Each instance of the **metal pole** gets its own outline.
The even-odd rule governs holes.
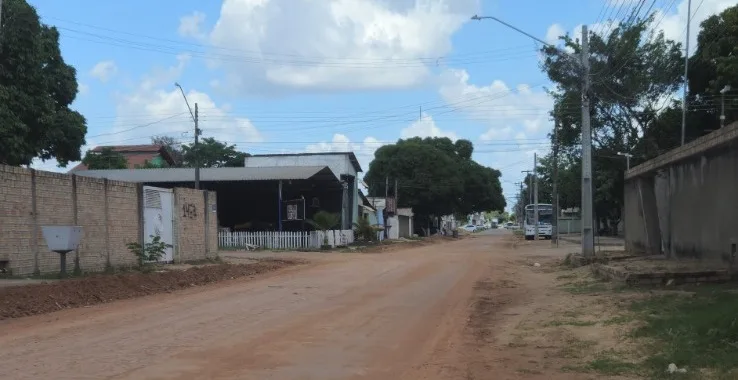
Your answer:
[[[559,213],[558,180],[558,126],[556,121],[554,121],[554,125],[553,158],[553,164],[552,187],[552,195],[554,206],[554,213],[552,233],[552,244],[554,243],[558,244],[558,217]]]
[[[590,75],[589,52],[588,29],[585,24],[582,28],[582,51],[581,59],[583,80],[582,81],[582,134],[581,138],[582,142],[582,188],[581,221],[582,219],[581,243],[582,255],[586,257],[594,256],[593,215],[592,176],[592,148],[590,118],[590,102],[589,95]]]
[[[726,119],[725,112],[725,94],[722,90],[721,93],[721,109],[720,124],[720,128],[723,128],[725,123],[725,117]]]
[[[539,231],[538,226],[539,228],[538,201],[538,182],[536,170],[537,166],[537,155],[538,154],[534,153],[534,168],[533,172],[534,190],[534,202],[533,200],[534,208],[534,240],[538,240],[539,236]]]
[[[278,229],[281,233],[282,229],[282,194],[283,184],[282,180],[279,180],[278,185]]]
[[[686,30],[685,53],[684,76],[683,91],[682,114],[681,137],[681,145],[685,144],[686,116],[688,100],[687,98],[688,92],[688,75],[689,53],[690,26],[691,20],[691,0],[688,0],[687,11],[687,25]]]
[[[200,190],[200,163],[199,140],[199,136],[200,132],[199,127],[199,118],[198,103],[195,103],[194,119],[195,129],[194,147],[195,157],[195,189]]]

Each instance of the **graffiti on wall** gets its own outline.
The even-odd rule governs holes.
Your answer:
[[[182,217],[193,219],[197,219],[197,209],[195,205],[191,203],[184,203],[182,207]]]

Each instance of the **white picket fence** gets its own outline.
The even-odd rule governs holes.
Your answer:
[[[260,248],[265,249],[320,249],[324,242],[324,234],[322,231],[300,232],[285,232],[271,231],[249,232],[234,232],[220,231],[218,235],[219,247],[222,248],[239,249],[237,248],[250,249]],[[354,242],[354,234],[352,230],[331,230],[327,231],[328,243],[331,247],[345,246]]]

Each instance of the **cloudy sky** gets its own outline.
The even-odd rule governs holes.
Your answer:
[[[502,171],[505,196],[515,196],[515,184],[533,164],[533,152],[545,153],[549,147],[546,136],[552,127],[547,115],[552,102],[544,91],[548,83],[538,66],[537,45],[533,40],[492,21],[470,21],[472,14],[493,15],[547,41],[587,24],[597,32],[607,31],[609,19],[622,19],[637,0],[229,0],[218,1],[170,0],[145,1],[31,0],[46,23],[59,27],[64,58],[77,68],[80,91],[74,106],[88,118],[88,146],[148,143],[152,135],[169,135],[186,144],[193,140],[193,127],[185,104],[175,82],[181,83],[191,103],[198,103],[203,136],[225,140],[252,154],[354,150],[366,171],[376,148],[399,138],[435,136],[470,139],[475,145],[475,160]],[[657,26],[671,38],[684,41],[688,0],[646,0],[646,5],[655,4]],[[704,18],[734,4],[734,0],[694,0],[694,31]],[[54,162],[38,163],[37,168],[60,171]]]

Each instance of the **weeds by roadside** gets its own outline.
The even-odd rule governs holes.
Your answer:
[[[567,268],[557,274],[558,287],[577,298],[586,296],[591,305],[593,299],[608,306],[613,313],[606,318],[595,319],[592,310],[579,311],[569,317],[552,319],[544,326],[574,329],[595,326],[605,328],[617,327],[624,329],[625,335],[622,342],[616,344],[614,349],[597,352],[595,359],[590,357],[575,365],[566,365],[561,369],[566,372],[596,373],[602,376],[626,376],[651,379],[738,379],[738,318],[738,292],[734,291],[735,285],[716,285],[684,286],[665,288],[633,288],[594,279],[586,268],[574,269]],[[667,370],[673,363],[679,370],[673,374]]]

